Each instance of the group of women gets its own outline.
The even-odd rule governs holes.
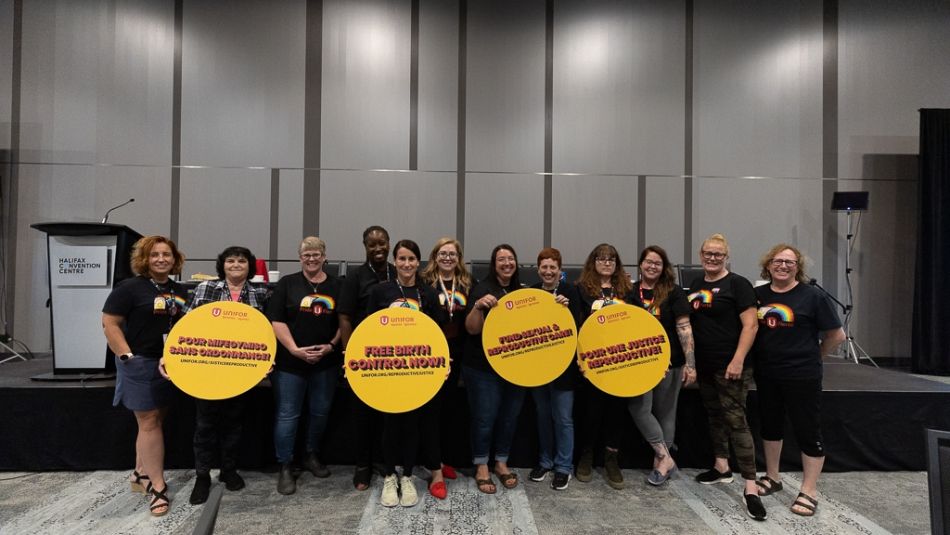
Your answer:
[[[118,284],[103,307],[103,325],[110,348],[117,356],[116,406],[121,403],[134,412],[138,425],[135,468],[129,479],[133,489],[148,494],[151,514],[164,515],[170,507],[162,469],[164,450],[161,424],[174,391],[160,361],[165,337],[178,317],[205,303],[223,300],[240,301],[267,313],[278,341],[276,364],[270,377],[275,397],[274,446],[280,468],[276,489],[282,494],[295,493],[298,471],[293,462],[299,419],[307,406],[305,450],[298,464],[318,478],[330,476],[319,453],[342,364],[342,351],[355,327],[367,316],[386,307],[408,307],[425,313],[440,325],[450,346],[450,369],[440,393],[422,407],[403,414],[381,414],[352,395],[348,420],[353,427],[354,487],[368,489],[374,470],[383,476],[381,505],[413,507],[419,500],[412,469],[421,463],[431,475],[427,491],[440,500],[447,496],[446,480],[457,476],[442,454],[454,405],[447,402],[460,379],[464,382],[470,413],[470,443],[477,490],[490,494],[519,485],[518,475],[507,464],[526,390],[536,403],[539,445],[538,460],[528,478],[541,482],[551,473],[553,489],[566,489],[573,473],[580,482],[592,481],[594,459],[602,456],[607,483],[617,490],[625,486],[619,460],[620,436],[628,412],[654,452],[653,468],[645,481],[658,487],[678,473],[673,456],[677,399],[681,388],[697,382],[708,415],[715,465],[695,478],[701,484],[731,483],[730,445],[743,480],[746,506],[751,517],[762,521],[767,514],[760,498],[783,490],[779,462],[786,414],[802,451],[803,483],[791,511],[809,517],[817,511],[817,483],[824,457],[820,425],[821,359],[845,339],[839,320],[824,295],[807,283],[801,252],[787,243],[775,246],[762,258],[762,275],[770,283],[757,288],[728,269],[729,245],[721,234],[711,235],[700,247],[704,275],[689,284],[689,294],[678,285],[666,251],[655,245],[642,250],[638,262],[639,280],[632,282],[615,247],[600,243],[590,253],[575,284],[564,281],[560,251],[546,247],[537,255],[538,287],[571,311],[579,327],[594,311],[620,302],[643,307],[658,319],[670,339],[670,368],[658,385],[641,397],[622,398],[603,393],[581,377],[578,366],[571,366],[550,384],[528,389],[507,382],[491,368],[482,349],[481,333],[486,317],[504,295],[522,287],[517,254],[510,244],[494,247],[485,281],[476,281],[465,267],[461,243],[451,238],[440,239],[431,250],[426,267],[420,271],[421,251],[417,243],[401,239],[391,248],[387,229],[373,225],[362,234],[367,260],[343,280],[324,272],[327,245],[317,237],[306,237],[299,246],[300,272],[282,277],[268,297],[266,287],[252,283],[256,258],[243,247],[228,247],[217,258],[219,280],[200,283],[192,298],[169,276],[180,273],[184,258],[171,240],[160,236],[143,237],[134,247],[131,267],[138,276]],[[198,401],[194,443],[197,475],[190,502],[202,503],[209,497],[211,464],[220,457],[220,479],[230,491],[245,486],[235,467],[243,403],[240,397],[221,401]],[[755,373],[767,473],[756,480],[754,447],[746,416],[746,395]]]

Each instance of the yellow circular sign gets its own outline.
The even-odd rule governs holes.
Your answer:
[[[670,363],[670,347],[664,328],[654,316],[642,308],[626,304],[618,304],[605,307],[595,312],[584,322],[578,337],[578,362],[586,378],[599,389],[614,396],[625,397],[639,396],[653,389],[665,375]]]
[[[267,373],[273,363],[276,350],[276,340],[270,321],[260,312],[249,305],[228,301],[220,301],[206,304],[195,308],[177,322],[167,337],[164,349],[165,368],[173,383],[180,389],[193,397],[209,400],[227,399],[242,394],[257,384]]]
[[[527,387],[533,387],[548,384],[559,376],[570,364],[573,359],[577,343],[576,326],[572,315],[567,307],[557,303],[551,293],[538,289],[521,289],[505,295],[491,311],[485,321],[482,333],[483,349],[489,363],[501,377],[514,384]]]
[[[344,366],[346,376],[352,389],[361,400],[371,407],[386,413],[403,413],[419,408],[434,397],[443,383],[449,370],[449,350],[447,341],[439,326],[421,311],[407,308],[386,308],[365,318],[354,331],[347,344]]]

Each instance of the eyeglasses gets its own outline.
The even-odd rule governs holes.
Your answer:
[[[307,253],[299,255],[301,256],[299,257],[304,260],[317,260],[323,257],[323,253]]]
[[[702,251],[701,254],[704,259],[714,259],[719,260],[723,259],[727,256],[725,253],[717,252],[706,251]]]
[[[662,267],[664,262],[660,261],[644,260],[642,263],[648,266],[657,267]]]
[[[440,251],[437,253],[437,257],[441,259],[451,259],[459,257],[457,256],[459,255],[455,252],[451,251]]]
[[[596,257],[596,262],[607,265],[615,264],[616,263],[616,259],[608,257],[598,257],[597,259]]]
[[[799,264],[797,260],[789,259],[779,259],[775,258],[770,261],[771,266],[780,267],[784,265],[788,267],[795,267]]]

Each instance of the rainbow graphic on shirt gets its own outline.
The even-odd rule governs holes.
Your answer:
[[[453,297],[453,301],[454,305],[452,310],[456,311],[465,309],[467,305],[467,296],[456,291]],[[445,293],[439,292],[439,302],[441,306],[445,306],[446,297]]]
[[[170,315],[174,316],[179,314],[184,308],[186,304],[186,299],[182,296],[171,293],[160,293],[153,301],[153,314],[164,315]]]
[[[389,306],[389,308],[408,308],[417,311],[421,309],[420,303],[418,300],[411,298],[400,298],[392,302]]]
[[[330,296],[322,294],[314,293],[315,294],[310,294],[301,300],[300,310],[312,313],[313,315],[318,316],[331,312],[336,309],[336,303],[334,298]]]
[[[794,326],[795,316],[793,310],[784,304],[773,303],[764,305],[758,308],[757,315],[760,324],[764,325],[770,328],[785,327],[790,327]]]
[[[688,295],[688,300],[691,304],[694,310],[697,310],[701,308],[711,308],[713,300],[713,292],[707,289],[703,289]]]

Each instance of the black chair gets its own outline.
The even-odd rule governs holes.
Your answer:
[[[675,267],[677,271],[679,283],[685,289],[689,289],[689,284],[698,277],[702,277],[704,275],[704,271],[702,265],[692,264],[677,264]]]

